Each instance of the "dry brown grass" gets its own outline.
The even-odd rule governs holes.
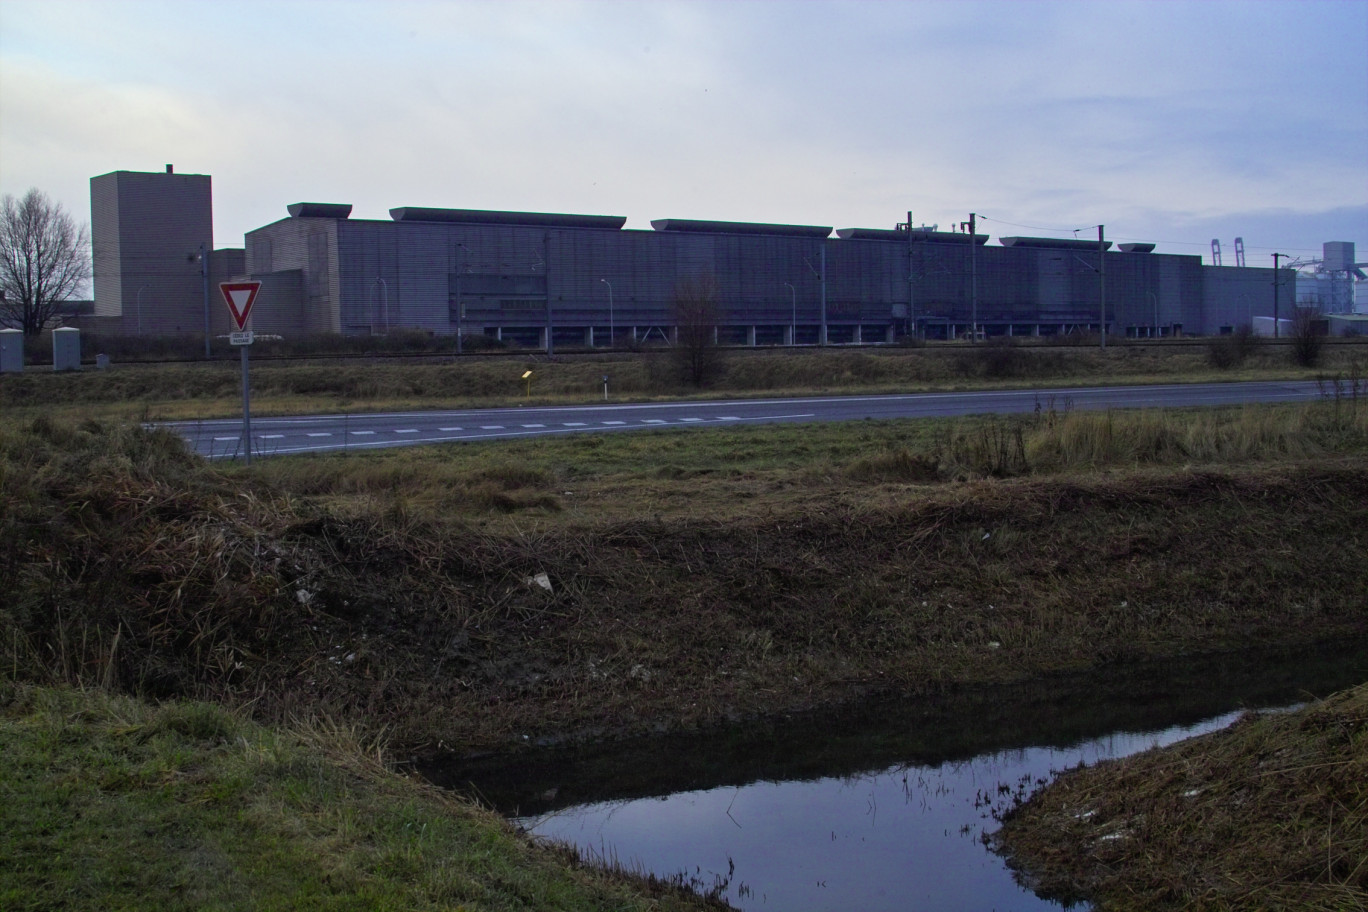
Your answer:
[[[1027,343],[969,348],[958,345],[905,349],[748,350],[728,353],[726,372],[709,385],[708,396],[733,396],[882,392],[937,389],[1285,378],[1346,373],[1353,359],[1363,360],[1363,346],[1332,339],[1317,371],[1295,367],[1285,353],[1266,345],[1235,369],[1211,368],[1201,346],[1113,346],[1103,352],[1091,347],[1049,349]],[[532,400],[546,404],[602,400],[604,374],[614,400],[640,400],[698,395],[670,370],[668,351],[602,353],[549,360],[535,351],[469,358],[456,363],[447,358],[400,361],[381,357],[329,362],[252,362],[253,404],[257,415],[505,405],[524,400],[523,371],[533,369]],[[235,360],[197,364],[119,364],[108,370],[57,374],[36,370],[0,378],[0,408],[23,418],[43,413],[73,417],[185,419],[234,415],[240,413],[240,374]]]
[[[726,718],[839,702],[872,690],[923,691],[952,684],[1010,681],[1123,661],[1363,633],[1368,567],[1338,556],[1368,522],[1368,477],[1360,459],[1194,471],[1126,468],[1086,476],[987,478],[958,483],[852,482],[841,467],[863,450],[858,434],[829,449],[810,436],[808,454],[770,452],[747,434],[701,444],[683,435],[663,478],[618,451],[619,469],[597,478],[583,463],[574,489],[560,472],[532,462],[512,470],[471,463],[453,470],[477,491],[483,485],[554,496],[563,508],[500,509],[417,505],[402,471],[370,477],[359,494],[300,493],[283,476],[274,483],[198,463],[165,436],[92,425],[76,429],[43,423],[0,437],[5,458],[0,568],[7,597],[0,610],[2,668],[20,678],[110,684],[155,695],[191,695],[250,702],[267,717],[320,712],[365,726],[389,725],[400,744],[488,748],[529,732],[551,738],[711,723]],[[747,468],[702,475],[710,446],[730,446]],[[709,505],[663,508],[695,494]],[[648,494],[631,489],[649,473]]]
[[[1044,892],[1062,898],[1086,898],[1109,910],[1205,909],[1337,910],[1368,907],[1368,687],[1367,683],[1293,713],[1246,717],[1229,729],[1162,749],[1068,773],[1011,815],[995,840]]]

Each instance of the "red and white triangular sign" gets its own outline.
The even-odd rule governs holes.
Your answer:
[[[220,283],[220,289],[239,331],[244,331],[253,304],[261,285],[260,281],[248,281],[246,282],[228,282]]]

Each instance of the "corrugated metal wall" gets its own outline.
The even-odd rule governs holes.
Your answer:
[[[977,319],[990,335],[1095,330],[1101,317],[1097,250],[978,245],[972,273],[969,241],[826,239],[798,236],[404,221],[299,218],[283,220],[248,234],[248,268],[254,274],[301,269],[307,331],[383,332],[402,327],[450,334],[460,325],[465,334],[517,329],[519,338],[536,340],[549,323],[578,339],[589,328],[670,326],[674,290],[679,281],[707,276],[715,280],[724,321],[734,326],[733,336],[780,341],[791,323],[799,324],[799,339],[812,339],[822,316],[824,251],[826,316],[833,340],[884,339],[916,322],[968,328],[972,286],[977,285]],[[1256,289],[1265,270],[1202,267],[1200,257],[1109,251],[1106,256],[1107,322],[1113,335],[1151,335],[1156,323],[1167,328],[1180,323],[1187,332],[1216,332],[1242,304],[1230,282]]]

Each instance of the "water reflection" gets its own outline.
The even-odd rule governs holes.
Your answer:
[[[762,782],[641,799],[584,805],[519,821],[537,835],[566,841],[631,868],[666,876],[683,870],[707,884],[726,884],[722,896],[740,909],[819,910],[1022,910],[1059,908],[1020,887],[1000,859],[983,848],[981,835],[996,828],[991,809],[1009,805],[1013,794],[1046,779],[1054,770],[1124,755],[1229,724],[1239,714],[1229,713],[1196,725],[1173,727],[1157,733],[1117,733],[1066,748],[1034,748],[1002,751],[933,766],[894,766],[875,772],[810,781]]]
[[[740,908],[784,910],[861,909],[1058,909],[1017,886],[1005,864],[981,845],[981,835],[996,828],[990,812],[1060,769],[1134,752],[1229,723],[1242,709],[1283,706],[1368,681],[1368,643],[1358,642],[1302,651],[1250,653],[1114,669],[1104,676],[1036,680],[1025,685],[874,702],[830,715],[755,721],[721,730],[422,765],[422,773],[439,785],[467,791],[541,835],[570,841],[592,854],[667,877],[681,872],[704,885],[725,883],[724,897]]]

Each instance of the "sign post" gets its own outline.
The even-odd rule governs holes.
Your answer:
[[[229,334],[231,344],[240,348],[242,369],[243,421],[242,441],[247,465],[251,464],[252,442],[250,424],[249,349],[254,340],[254,333],[245,329],[251,310],[261,285],[259,281],[220,283],[220,289],[238,331]]]

